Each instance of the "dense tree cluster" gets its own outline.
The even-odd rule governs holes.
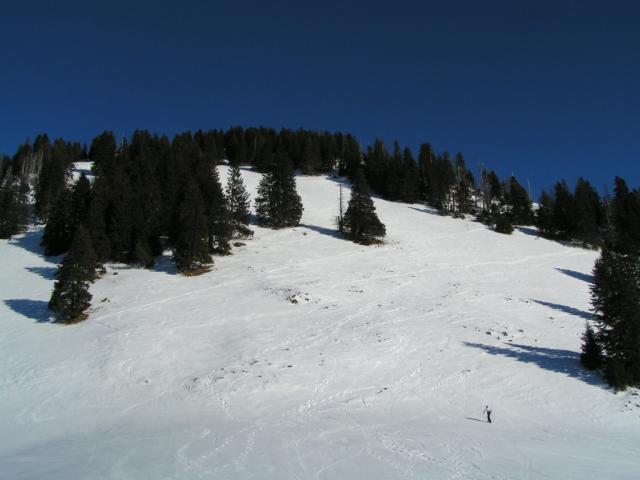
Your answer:
[[[580,243],[586,247],[590,246],[595,247],[601,245],[603,229],[605,222],[604,207],[599,194],[588,181],[580,178],[577,183],[573,193],[564,180],[557,182],[552,193],[542,192],[539,203],[536,222],[541,234],[549,238],[568,241],[572,240]]]
[[[181,133],[172,138],[138,130],[128,139],[116,139],[110,131],[95,137],[88,149],[78,143],[39,135],[34,142],[21,145],[13,157],[0,157],[0,237],[7,238],[24,230],[28,222],[30,203],[33,216],[46,224],[42,241],[46,255],[62,255],[70,250],[80,226],[85,230],[97,264],[108,261],[124,262],[150,268],[161,251],[171,249],[177,270],[184,273],[204,271],[212,264],[212,255],[230,253],[232,237],[250,237],[250,200],[242,182],[240,165],[263,173],[255,202],[257,223],[276,228],[298,225],[303,209],[293,173],[344,175],[353,183],[351,198],[345,212],[341,206],[338,229],[348,238],[361,243],[373,243],[385,235],[385,228],[376,215],[370,192],[388,200],[430,205],[440,213],[460,217],[472,215],[501,233],[510,234],[516,225],[536,225],[542,235],[553,239],[578,242],[587,248],[605,245],[607,251],[631,257],[638,254],[640,211],[637,189],[630,191],[622,179],[616,179],[615,199],[602,198],[586,180],[580,179],[572,192],[565,181],[558,182],[550,193],[543,192],[535,209],[528,192],[513,174],[502,181],[495,171],[482,168],[477,180],[469,168],[462,153],[436,152],[428,142],[420,145],[416,161],[411,150],[395,141],[390,151],[380,138],[364,149],[350,134],[303,130],[233,127],[226,131],[216,130]],[[83,175],[72,183],[73,164],[81,160],[93,161],[93,182]],[[224,189],[215,166],[225,161],[232,165]],[[593,338],[601,338],[601,331],[594,331]]]
[[[640,386],[640,191],[636,189],[630,191],[623,179],[616,178],[615,196],[606,212],[606,224],[603,247],[594,269],[594,280],[591,292],[593,308],[596,315],[595,322],[595,332],[589,325],[583,337],[583,351],[581,359],[585,367],[593,369],[602,367],[608,383],[616,389],[623,389],[629,386]]]
[[[12,173],[11,168],[7,168],[3,175],[0,171],[0,239],[5,239],[23,231],[27,225],[28,215],[28,200],[27,196],[29,191],[28,184],[20,175],[16,175]]]

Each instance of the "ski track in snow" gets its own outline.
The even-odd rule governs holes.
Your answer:
[[[636,478],[640,443],[640,396],[636,390],[615,394],[578,364],[580,338],[589,310],[589,283],[580,277],[590,272],[597,252],[564,246],[517,231],[511,236],[499,235],[474,222],[437,216],[414,206],[374,200],[389,233],[384,245],[365,247],[334,237],[332,221],[337,213],[338,184],[323,177],[297,177],[305,209],[300,227],[276,231],[261,228],[230,256],[217,258],[212,272],[188,279],[173,274],[166,256],[149,272],[115,264],[92,286],[93,302],[89,320],[69,327],[46,323],[44,316],[53,281],[47,274],[61,258],[44,258],[36,246],[42,227],[9,241],[0,241],[0,478],[217,479],[497,479]],[[244,170],[248,190],[254,194],[260,175]],[[489,426],[480,413],[486,404],[493,406],[495,421]]]

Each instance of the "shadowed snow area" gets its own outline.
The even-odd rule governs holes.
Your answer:
[[[47,307],[59,258],[44,258],[38,245],[41,227],[0,245],[0,477],[10,479],[428,479],[636,479],[640,450],[640,397],[635,390],[616,394],[579,365],[580,335],[590,314],[589,289],[596,252],[564,246],[518,230],[511,236],[496,234],[479,223],[437,216],[425,207],[374,200],[389,234],[384,245],[363,247],[341,239],[335,233],[339,184],[324,177],[297,177],[305,209],[300,227],[275,231],[255,227],[255,237],[226,257],[217,257],[213,271],[190,279],[176,275],[167,255],[151,271],[109,264],[105,276],[92,285],[93,303],[88,321],[65,327],[50,322]],[[260,175],[243,169],[244,180],[253,196]],[[486,404],[493,408],[493,424],[486,423],[482,412]]]

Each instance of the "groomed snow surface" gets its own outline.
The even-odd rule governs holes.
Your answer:
[[[7,479],[455,479],[637,479],[640,462],[640,397],[635,389],[616,394],[579,366],[580,337],[589,314],[590,273],[597,253],[538,238],[525,228],[509,236],[496,234],[477,222],[437,216],[422,206],[374,201],[389,234],[383,246],[360,246],[339,238],[334,230],[339,183],[324,177],[297,177],[305,209],[301,226],[277,231],[255,227],[255,237],[234,248],[232,256],[217,258],[212,272],[190,279],[175,274],[168,253],[151,272],[114,264],[91,288],[93,299],[89,320],[69,327],[48,322],[47,306],[59,257],[45,258],[39,246],[41,226],[0,245],[0,478]],[[256,172],[242,172],[252,195],[260,178]],[[486,404],[493,409],[493,424],[486,423],[482,412]]]

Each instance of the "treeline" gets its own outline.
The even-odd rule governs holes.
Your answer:
[[[327,174],[349,177],[353,186],[349,206],[344,211],[341,198],[338,228],[348,239],[362,243],[376,243],[386,232],[370,199],[370,189],[385,200],[427,204],[442,214],[463,217],[471,214],[500,233],[511,233],[515,225],[536,225],[543,236],[593,247],[602,245],[611,224],[613,200],[601,197],[588,181],[580,179],[572,191],[564,180],[557,183],[551,193],[542,192],[538,206],[534,205],[527,189],[513,175],[503,180],[492,170],[482,169],[476,179],[461,153],[436,152],[428,142],[420,145],[416,160],[411,150],[395,142],[390,152],[381,139],[364,149],[351,134],[282,129],[236,127],[229,129],[181,133],[172,138],[138,130],[128,139],[117,139],[108,131],[94,138],[89,147],[59,139],[53,141],[41,134],[33,142],[22,145],[13,157],[0,157],[0,237],[6,238],[25,229],[30,214],[46,224],[42,242],[46,255],[61,255],[77,244],[90,252],[66,257],[95,259],[96,263],[124,262],[150,268],[163,249],[171,248],[177,271],[187,273],[208,270],[213,256],[230,253],[232,236],[249,236],[249,201],[238,167],[244,165],[263,173],[256,200],[256,218],[258,223],[276,228],[298,224],[304,208],[295,189],[294,170],[308,175]],[[632,207],[618,214],[617,235],[625,236],[637,226]],[[84,175],[71,183],[73,164],[84,159],[92,162],[93,183]],[[233,167],[225,190],[214,166],[225,161]],[[616,199],[624,181],[616,178]],[[83,231],[80,241],[75,238],[81,226]]]
[[[224,158],[232,165],[250,166],[263,173],[268,171],[277,155],[285,155],[293,170],[309,175],[329,173],[348,177],[353,183],[357,171],[362,169],[366,180],[374,193],[387,200],[427,204],[443,214],[461,217],[471,214],[501,233],[511,233],[514,225],[536,225],[543,236],[553,239],[578,242],[584,246],[596,247],[602,244],[607,198],[602,199],[588,181],[580,179],[572,192],[565,181],[558,182],[550,193],[543,192],[536,207],[529,193],[514,175],[502,180],[493,170],[482,169],[476,179],[461,153],[436,152],[429,143],[420,144],[417,160],[410,149],[395,142],[390,152],[381,139],[364,149],[351,134],[282,129],[233,127],[226,131],[215,130],[177,135],[173,140],[137,131],[128,143],[117,144],[113,138],[106,154],[101,153],[103,139],[96,138],[89,149],[60,139],[51,144],[45,134],[37,137],[34,143],[23,145],[12,159],[3,159],[3,171],[11,170],[10,180],[2,180],[1,200],[7,204],[24,206],[26,186],[20,187],[24,163],[39,167],[35,189],[35,215],[46,222],[64,185],[72,162],[88,158],[99,165],[102,154],[112,158],[116,149],[121,163],[133,158],[133,169],[141,169],[135,176],[151,179],[153,185],[149,187],[144,183],[147,197],[160,188],[164,198],[175,201],[179,182],[168,181],[173,169],[179,174],[188,162],[181,162],[177,157],[193,156],[195,151],[210,164],[219,164]],[[0,218],[5,238],[20,230],[25,224],[25,208],[6,208],[5,212],[18,212],[10,218]],[[125,250],[130,258],[132,248],[121,246],[122,240],[113,239],[121,261]],[[190,136],[193,144],[182,153],[176,153],[177,145],[184,141],[184,136]],[[167,223],[167,208],[163,206],[159,213]],[[151,239],[149,247],[153,253],[155,241]],[[170,166],[169,157],[179,166]],[[151,231],[152,239],[158,235]]]

